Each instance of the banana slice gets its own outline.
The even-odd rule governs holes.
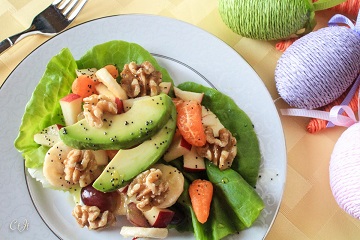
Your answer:
[[[63,189],[68,189],[73,186],[74,186],[74,184],[70,182],[65,180],[64,166],[63,162],[67,157],[68,153],[72,150],[72,148],[67,146],[61,141],[60,141],[48,150],[47,154],[46,154],[43,166],[43,173],[45,177],[49,182],[52,186],[57,187]]]
[[[163,181],[167,181],[169,185],[169,187],[168,191],[164,200],[161,204],[157,205],[158,208],[166,208],[172,206],[177,200],[182,193],[184,189],[184,177],[182,173],[176,168],[172,166],[168,165],[160,164],[156,164],[152,167],[155,168],[160,169],[162,173],[162,177]]]

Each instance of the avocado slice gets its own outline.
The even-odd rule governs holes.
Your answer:
[[[103,119],[104,123],[101,128],[96,128],[89,125],[85,119],[81,120],[75,124],[62,128],[59,133],[62,141],[69,146],[78,149],[87,149],[96,150],[100,149],[109,150],[115,150],[129,148],[137,145],[155,135],[168,121],[170,117],[173,103],[170,97],[165,94],[162,94],[136,101],[131,109],[125,113],[116,115],[104,114]]]
[[[113,158],[93,184],[94,188],[100,191],[105,192],[113,191],[122,187],[129,181],[158,161],[163,155],[168,148],[174,135],[176,127],[176,109],[173,103],[171,106],[171,116],[166,124],[157,134],[141,144],[131,149],[121,149]]]

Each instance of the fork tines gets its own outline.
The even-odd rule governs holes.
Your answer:
[[[80,0],[82,1],[76,0],[56,0],[51,4],[56,8],[70,21],[71,21],[76,17],[83,7],[87,1],[88,0]]]

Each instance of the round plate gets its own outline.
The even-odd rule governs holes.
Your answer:
[[[260,174],[256,189],[266,206],[261,215],[251,228],[229,237],[235,239],[263,239],[269,230],[277,214],[283,192],[286,175],[286,152],[284,136],[278,114],[269,93],[261,80],[249,65],[230,47],[214,36],[192,25],[173,19],[149,15],[120,15],[94,20],[74,27],[54,37],[42,45],[21,62],[5,82],[0,91],[1,107],[0,172],[0,235],[13,239],[115,239],[121,239],[119,227],[98,231],[91,231],[79,228],[71,214],[73,207],[71,199],[66,193],[42,188],[41,184],[30,177],[24,167],[24,163],[21,156],[14,147],[13,143],[16,138],[25,106],[44,71],[48,61],[64,47],[68,47],[77,60],[92,46],[116,39],[138,43],[154,55],[160,64],[167,69],[176,84],[186,81],[192,81],[215,88],[228,95],[248,114],[254,124],[259,139],[262,155]],[[170,239],[179,239],[192,236],[192,234],[180,234],[170,230]]]

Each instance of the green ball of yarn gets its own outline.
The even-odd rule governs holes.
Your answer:
[[[303,35],[313,30],[315,24],[315,11],[331,7],[338,4],[343,1],[336,1],[332,0],[330,4],[324,5],[323,1],[318,1],[322,3],[318,10],[316,7],[316,3],[312,4],[310,0],[219,0],[219,12],[222,19],[229,28],[236,33],[242,36],[254,39],[267,40],[277,40],[287,38],[294,34]]]

